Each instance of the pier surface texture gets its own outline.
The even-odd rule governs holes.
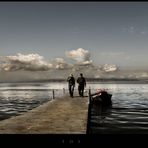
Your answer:
[[[53,100],[43,104],[38,107],[23,114],[18,116],[12,117],[8,119],[1,121],[0,122],[0,134],[85,134],[86,132],[87,125],[88,105],[88,97],[83,97],[83,98],[76,96],[74,98],[70,98],[70,97],[66,95],[60,98],[56,98]]]

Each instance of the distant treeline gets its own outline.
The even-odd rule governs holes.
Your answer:
[[[86,76],[86,81],[92,81],[90,82],[95,81],[99,81],[103,82],[110,81],[141,81],[146,80],[144,81],[148,80],[148,79],[143,79],[129,78],[87,78]],[[68,80],[64,79],[48,79],[50,80],[46,80],[44,81],[57,82],[63,82]]]
[[[139,81],[144,79],[129,78],[86,78],[88,82],[89,81]]]
[[[134,82],[139,83],[143,82],[141,83],[147,83],[148,81],[148,79],[143,79],[129,78],[89,78],[85,77],[87,82],[125,82],[123,81],[127,82],[131,82],[135,83]],[[52,79],[38,80],[26,81],[22,81],[8,82],[0,82],[1,83],[30,83],[41,82],[39,83],[46,82],[67,82],[67,79],[64,79],[60,78],[58,79]]]
[[[147,82],[148,80],[148,79],[139,79],[129,78],[131,79],[123,78],[89,78],[85,77],[87,82],[122,82],[120,81],[125,82],[123,81],[128,82],[138,82],[136,83],[141,82]],[[42,80],[39,82],[67,82],[67,79],[50,79],[48,80]]]

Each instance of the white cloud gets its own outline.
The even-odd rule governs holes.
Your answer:
[[[102,66],[102,69],[106,72],[110,72],[115,71],[119,68],[114,64],[112,65],[106,64]]]
[[[48,69],[52,68],[52,64],[46,62],[43,57],[37,54],[28,54],[26,55],[19,53],[17,55],[13,56],[6,56],[0,59],[1,60],[5,63],[3,64],[2,65],[2,69],[6,71],[17,70],[23,69],[24,70],[33,70],[31,71],[38,70],[50,70]]]
[[[90,60],[90,52],[89,51],[82,48],[79,48],[75,50],[68,51],[65,53],[67,57],[76,61],[79,63],[84,64],[82,63],[87,64],[85,63],[90,64],[92,63],[92,60]]]
[[[56,69],[66,69],[71,67],[71,65],[66,62],[63,58],[55,58],[53,61],[53,67]]]

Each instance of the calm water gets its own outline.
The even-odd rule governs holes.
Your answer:
[[[11,117],[12,116],[18,115],[23,113],[36,107],[48,101],[52,100],[52,90],[54,86],[53,84],[47,83],[1,83],[0,86],[0,120],[6,119]],[[59,89],[60,85],[57,85],[56,83],[55,96],[56,97],[60,97],[58,96],[62,95],[62,89]]]
[[[106,89],[113,95],[112,98],[113,104],[111,108],[104,109],[100,112],[97,108],[92,111],[92,118],[91,123],[92,133],[148,133],[148,84],[108,84],[88,83],[86,89],[86,94],[88,93],[87,89],[90,87],[94,93],[96,90],[101,88]],[[55,89],[55,97],[57,98],[63,95],[63,88],[67,88],[67,83],[59,83],[53,82],[55,83],[0,83],[0,120],[8,118],[12,116],[21,114],[38,106],[43,103],[51,100],[52,96],[52,89]],[[76,87],[77,89],[77,84]]]
[[[99,87],[100,88],[105,88],[109,90],[107,91],[113,94],[112,98],[113,104],[111,108],[103,108],[101,109],[96,106],[94,106],[91,115],[92,113],[91,125],[92,133],[97,134],[135,134],[133,133],[140,134],[148,134],[148,84],[103,84],[97,85],[99,84],[95,84],[91,87],[95,88]]]

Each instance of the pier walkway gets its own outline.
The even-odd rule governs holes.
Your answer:
[[[23,114],[18,116],[12,117],[12,118],[1,121],[0,122],[0,134],[86,134],[87,123],[88,107],[88,97],[84,97],[82,98],[78,96],[73,97],[75,98],[71,98],[68,96],[63,96],[65,97],[57,98],[53,99],[53,100],[43,104],[38,107]]]

